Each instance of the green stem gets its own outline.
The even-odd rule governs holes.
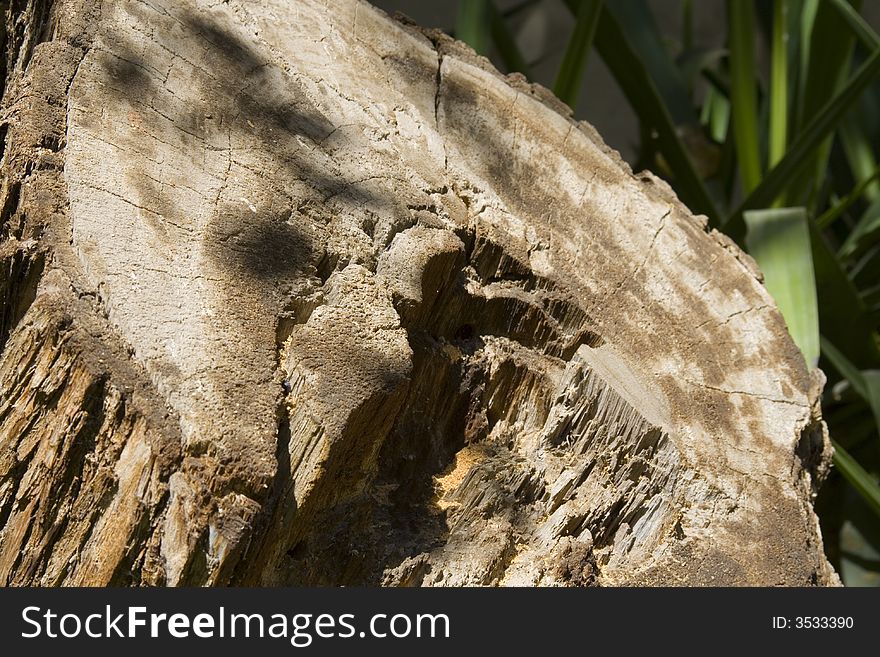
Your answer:
[[[580,0],[573,32],[569,40],[567,48],[554,85],[554,91],[556,95],[573,109],[575,109],[588,55],[591,48],[602,9],[602,0]]]
[[[753,32],[755,28],[753,4],[750,0],[728,0],[730,64],[731,72],[731,91],[733,127],[744,194],[749,195],[761,182],[762,174],[758,131]]]
[[[788,108],[788,77],[787,73],[788,65],[788,0],[774,0],[770,84],[770,123],[768,153],[768,168],[775,166],[784,156],[787,142]]]
[[[479,54],[488,55],[490,41],[488,28],[489,22],[489,0],[459,0],[458,15],[455,30],[455,36],[469,45]]]

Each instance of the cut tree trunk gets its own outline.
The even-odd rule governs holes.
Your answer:
[[[414,585],[834,584],[839,581],[824,556],[812,500],[829,464],[830,446],[817,404],[823,375],[808,371],[751,259],[682,205],[664,182],[647,173],[635,175],[593,130],[543,89],[500,74],[465,46],[354,0],[104,0],[15,0],[6,11],[0,259],[0,583],[15,585],[383,584]]]

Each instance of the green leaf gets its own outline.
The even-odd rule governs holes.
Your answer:
[[[820,230],[824,230],[833,224],[833,222],[855,202],[863,196],[870,185],[875,182],[880,175],[880,167],[877,167],[870,175],[859,182],[847,196],[840,200],[816,220],[816,224]],[[850,238],[857,233],[858,228],[850,233]],[[846,242],[843,247],[846,248]]]
[[[730,104],[726,97],[721,94],[716,88],[710,86],[707,91],[701,115],[701,122],[708,127],[709,133],[712,139],[719,143],[724,143],[727,137],[730,115]]]
[[[837,349],[831,341],[823,336],[821,338],[821,347],[822,353],[834,367],[842,377],[849,381],[856,393],[864,399],[868,400],[868,388],[863,376],[856,366],[851,363],[841,351]]]
[[[762,177],[760,150],[760,136],[758,127],[757,104],[753,33],[755,29],[753,2],[738,0],[728,0],[729,37],[731,84],[732,124],[744,194],[750,194],[759,184]]]
[[[494,3],[490,1],[489,6],[490,29],[493,42],[505,66],[509,72],[519,72],[531,79],[531,73],[528,65],[520,51],[512,34],[508,28],[503,15],[498,10]]]
[[[686,80],[670,55],[663,35],[646,0],[614,0],[604,4],[604,14],[612,16],[625,35],[629,46],[636,55],[652,81],[675,125],[679,126],[696,126],[698,117],[691,98]],[[565,0],[569,7],[574,9],[575,0]]]
[[[805,4],[802,13],[801,87],[795,119],[798,129],[808,123],[812,116],[816,114],[825,103],[829,95],[833,95],[845,79],[851,57],[854,35],[848,21],[839,7],[834,6],[833,2],[811,0]]]
[[[689,88],[693,88],[697,77],[701,75],[705,77],[711,85],[718,86],[720,90],[725,96],[729,95],[729,85],[721,80],[713,69],[728,57],[729,51],[725,48],[693,48],[693,49],[681,52],[676,58],[675,62],[680,71],[682,76]]]
[[[852,281],[842,267],[840,261],[814,223],[810,221],[812,252],[818,298],[822,300],[819,308],[821,333],[842,351],[851,360],[860,364],[865,368],[880,367],[880,355],[877,348],[876,336],[864,303]]]
[[[682,0],[682,46],[683,50],[687,51],[693,48],[694,39],[693,36],[694,32],[693,23],[693,0]]]
[[[880,186],[875,182],[873,177],[877,168],[877,163],[873,151],[873,145],[860,124],[860,114],[856,112],[855,116],[851,115],[842,122],[839,133],[845,154],[854,178],[858,182],[862,182],[870,178],[869,183],[864,189],[864,193],[869,202],[876,201],[880,196]]]
[[[591,48],[602,10],[602,0],[579,0],[574,29],[570,39],[554,85],[554,91],[556,95],[573,109],[575,109],[588,54]]]
[[[833,343],[822,336],[821,341],[822,353],[839,373],[844,378],[849,382],[855,392],[867,402],[873,413],[877,429],[880,430],[880,370],[873,370],[861,371],[838,350]]]
[[[842,143],[855,178],[860,181],[870,176],[877,166],[873,151],[873,145],[870,139],[866,137],[864,129],[859,120],[863,117],[859,113],[843,123],[840,131]],[[871,52],[880,48],[880,38],[851,5],[843,0],[831,0],[831,4],[866,48]],[[880,185],[871,184],[866,191],[867,198],[872,202],[880,198]]]
[[[869,506],[859,498],[845,505],[847,518],[840,529],[840,544],[841,542],[839,573],[846,587],[880,587],[880,537],[878,537],[880,526]],[[862,513],[858,507],[865,508]],[[869,516],[863,519],[858,516]]]
[[[836,96],[845,83],[851,67],[851,59],[855,39],[852,31],[836,9],[829,2],[808,3],[804,11],[804,33],[802,37],[802,63],[799,95],[795,105],[793,135],[799,135],[808,130],[816,118],[827,106],[828,99]],[[815,145],[806,152],[799,155],[804,165],[791,172],[786,188],[789,204],[799,205],[809,201],[811,210],[820,188],[826,179],[825,175],[831,146],[831,130],[825,132]]]
[[[478,53],[484,55],[488,54],[490,41],[489,34],[489,0],[459,0],[457,20],[455,28],[455,36],[469,45]]]
[[[807,215],[804,208],[776,208],[746,212],[745,219],[748,229],[746,241],[749,252],[755,259],[763,271],[765,285],[777,304],[795,341],[811,368],[817,366],[819,354],[819,325],[817,300]]]
[[[841,257],[849,257],[858,252],[863,250],[870,244],[872,236],[880,233],[880,199],[871,204],[849,234],[846,239],[840,250]],[[869,183],[877,176],[865,180],[862,184]]]
[[[836,221],[838,217],[848,210],[852,204],[859,200],[865,194],[865,190],[880,177],[880,166],[874,172],[854,187],[852,191],[841,199],[826,211],[815,221],[820,230],[824,230]],[[858,227],[850,233],[850,238],[857,234]],[[845,252],[849,238],[848,238],[841,251]],[[876,223],[880,224],[880,220]]]
[[[867,401],[873,412],[878,431],[880,431],[880,370],[866,370],[862,372],[868,395]]]
[[[741,230],[742,213],[747,210],[768,206],[783,192],[792,179],[805,169],[814,159],[815,153],[858,99],[861,94],[880,72],[880,50],[878,50],[862,65],[840,93],[833,96],[793,142],[780,162],[770,170],[763,180],[732,214],[725,226],[726,230],[735,234]]]
[[[880,487],[867,471],[863,469],[850,454],[841,446],[836,441],[832,440],[834,451],[833,461],[835,465],[846,479],[868,504],[875,513],[880,517]]]
[[[774,6],[771,53],[770,96],[769,137],[768,150],[768,167],[773,167],[784,155],[787,143],[788,109],[788,0],[774,0]]]
[[[809,71],[810,55],[813,51],[811,47],[813,28],[818,10],[819,0],[804,0],[800,13],[800,47],[799,51],[800,55],[800,68],[799,72],[800,92],[798,98],[798,102],[802,100],[804,83],[809,77]],[[800,108],[797,113],[798,118],[800,115]]]
[[[845,0],[829,0],[830,5],[847,24],[861,42],[865,45],[868,50],[873,50],[880,46],[880,38],[870,27],[853,6]]]
[[[650,75],[644,61],[634,48],[629,38],[629,32],[625,33],[615,17],[606,7],[601,13],[599,25],[595,37],[595,45],[600,54],[643,125],[656,131],[658,146],[665,160],[675,174],[674,184],[682,200],[695,212],[707,215],[711,224],[717,226],[720,215],[711,196],[697,172],[680,137],[676,123],[662,96]],[[566,4],[572,9],[573,0],[566,0]],[[614,6],[619,8],[617,1]]]

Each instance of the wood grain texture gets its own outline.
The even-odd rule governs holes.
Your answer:
[[[751,259],[682,205],[662,180],[630,169],[547,91],[499,73],[459,42],[385,15],[364,2],[141,0],[96,3],[34,0],[10,17],[29,28],[7,70],[1,125],[7,126],[3,158],[0,395],[0,581],[10,584],[360,584],[411,585],[834,584],[839,580],[825,559],[812,500],[830,461],[830,446],[818,407],[822,372],[809,373]]]

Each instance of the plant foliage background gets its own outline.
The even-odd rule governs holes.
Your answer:
[[[834,468],[817,501],[827,554],[847,585],[880,586],[880,339],[880,176],[878,142],[880,135],[880,36],[866,16],[880,7],[862,6],[862,0],[672,0],[461,0],[457,1],[378,0],[379,7],[406,12],[424,24],[426,15],[449,20],[448,30],[508,72],[517,71],[549,87],[581,117],[591,120],[608,139],[606,124],[621,143],[610,142],[628,157],[634,170],[648,168],[667,179],[693,211],[708,216],[711,225],[731,236],[759,262],[766,282],[808,364],[821,367],[828,377],[822,405],[835,447]],[[593,83],[586,70],[599,57],[618,89]],[[615,113],[636,117],[622,137]],[[548,33],[546,13],[565,14]],[[705,28],[707,8],[715,13]]]

